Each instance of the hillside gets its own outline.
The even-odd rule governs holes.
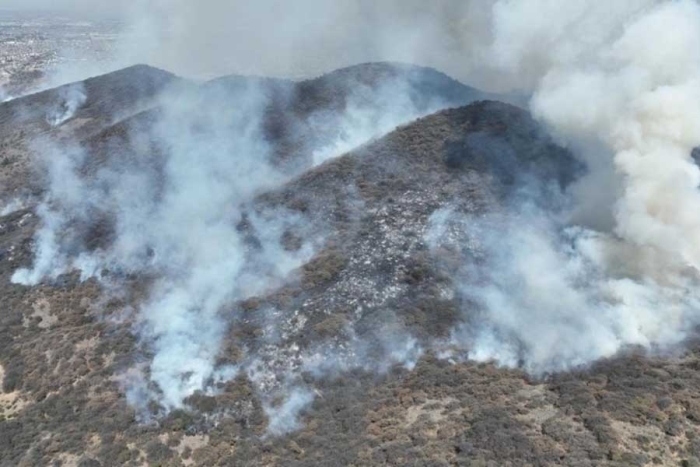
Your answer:
[[[475,219],[512,212],[523,203],[557,214],[559,197],[587,170],[567,149],[557,145],[527,111],[467,87],[434,70],[391,64],[371,64],[336,71],[312,80],[297,82],[250,77],[227,77],[203,84],[186,82],[158,70],[140,67],[84,82],[87,99],[71,117],[54,128],[47,127],[43,112],[60,89],[0,106],[0,140],[13,142],[18,128],[27,128],[21,170],[10,142],[0,147],[0,156],[13,160],[0,168],[4,196],[24,196],[23,205],[0,218],[0,466],[219,465],[593,466],[700,465],[700,348],[693,339],[674,355],[653,355],[631,346],[613,357],[566,371],[534,375],[522,365],[510,367],[468,358],[470,348],[454,343],[455,329],[478,321],[481,311],[464,291],[465,280],[486,281],[490,257],[469,236]],[[206,350],[210,322],[221,328],[212,369],[202,387],[188,395],[181,407],[169,407],[168,388],[158,387],[156,362],[172,323],[175,338],[193,339]],[[70,259],[85,253],[99,266],[83,277],[73,264],[28,286],[12,282],[16,270],[37,264],[38,233],[50,217],[46,210],[66,219],[54,233],[57,248]],[[230,288],[212,314],[200,302],[182,315],[146,316],[160,289],[189,287],[190,270]],[[46,174],[32,175],[30,140],[46,132],[57,157],[71,158],[68,148],[77,142],[83,154],[66,180],[81,183],[79,195],[57,199]],[[228,240],[217,242],[221,233],[231,236],[242,265],[233,277],[205,267],[234,252]],[[150,228],[138,218],[129,226],[125,212],[173,229],[136,235]],[[399,102],[412,102],[412,111],[377,124]],[[233,182],[252,186],[225,192],[215,210],[207,203]],[[193,239],[201,244],[181,251],[167,241],[179,244]],[[193,316],[194,331],[177,327],[180,320]],[[221,168],[241,168],[242,175],[228,178]],[[313,156],[331,145],[333,154],[320,159]],[[342,134],[359,126],[363,130],[353,137]],[[197,373],[182,371],[180,384]],[[187,184],[201,176],[206,186]],[[256,169],[264,163],[271,167],[260,175]],[[219,291],[204,287],[206,299]],[[94,196],[86,205],[74,198]],[[186,216],[206,210],[204,218]]]

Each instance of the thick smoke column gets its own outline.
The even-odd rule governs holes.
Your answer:
[[[700,54],[700,6],[692,0],[665,2],[631,16],[631,23],[618,25],[621,29],[611,46],[603,44],[588,61],[585,69],[564,64],[556,66],[544,76],[533,103],[533,112],[565,138],[594,136],[614,153],[614,165],[621,183],[616,209],[616,233],[629,242],[665,256],[672,263],[700,267],[700,194],[698,190],[700,171],[691,157],[691,150],[700,143]]]
[[[489,259],[489,269],[481,279],[464,279],[464,291],[486,314],[454,334],[456,340],[471,349],[471,357],[483,360],[495,359],[507,365],[522,365],[534,372],[565,369],[612,355],[630,344],[653,348],[677,344],[700,319],[700,308],[696,300],[700,262],[700,171],[690,153],[700,140],[700,6],[693,0],[653,1],[633,0],[604,4],[593,1],[502,0],[493,7],[493,41],[489,50],[492,61],[528,91],[533,91],[532,113],[586,160],[590,173],[573,188],[574,209],[557,213],[542,207],[542,198],[532,193],[508,214],[470,220],[462,227],[475,253]],[[458,221],[444,214],[434,216],[430,239]],[[577,222],[581,227],[566,227]]]

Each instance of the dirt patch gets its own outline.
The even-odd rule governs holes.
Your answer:
[[[458,400],[452,397],[448,397],[443,399],[428,399],[420,405],[409,407],[406,412],[406,426],[409,427],[416,423],[420,419],[434,423],[438,423],[446,418],[447,416],[445,412],[448,406],[458,402]],[[450,415],[455,415],[462,412],[460,408],[456,411],[452,411]]]
[[[51,313],[51,302],[46,298],[41,298],[33,303],[32,306],[33,313],[27,317],[28,316],[24,316],[23,325],[28,328],[34,321],[38,327],[42,329],[48,329],[58,323],[59,317]]]
[[[4,419],[11,419],[16,414],[26,407],[28,404],[21,396],[19,391],[16,390],[9,393],[0,393],[0,422]],[[2,386],[4,381],[5,373],[4,367],[0,364],[0,389]]]
[[[163,443],[170,445],[177,443],[173,448],[179,457],[183,466],[190,466],[195,465],[195,461],[193,457],[194,452],[209,445],[210,439],[208,435],[184,435],[174,439],[172,436],[161,436],[160,439]]]

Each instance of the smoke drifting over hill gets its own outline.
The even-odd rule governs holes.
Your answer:
[[[147,293],[143,302],[135,305],[134,328],[151,360],[148,365],[132,369],[119,378],[131,403],[145,414],[149,401],[156,400],[167,410],[178,407],[194,393],[246,373],[267,400],[297,394],[280,413],[267,404],[272,432],[283,433],[309,396],[299,377],[300,370],[323,373],[355,368],[387,369],[389,365],[415,359],[415,344],[394,345],[402,336],[388,337],[380,342],[388,361],[360,357],[368,346],[359,339],[348,346],[357,356],[341,364],[321,357],[323,352],[336,353],[341,345],[309,349],[299,361],[280,361],[270,370],[255,351],[235,365],[219,365],[222,342],[231,323],[240,318],[240,301],[265,294],[291,279],[290,274],[309,261],[317,247],[323,243],[324,231],[311,215],[274,207],[261,208],[253,203],[255,196],[285,184],[299,170],[327,161],[409,120],[449,105],[466,102],[473,91],[435,72],[399,66],[376,66],[376,75],[365,85],[348,70],[338,72],[316,86],[331,98],[303,121],[291,119],[284,131],[295,142],[303,125],[309,138],[319,138],[317,146],[301,141],[309,150],[298,162],[279,160],[280,142],[274,134],[279,114],[300,92],[292,83],[232,77],[200,85],[178,82],[167,88],[157,107],[118,124],[125,131],[119,143],[98,133],[95,143],[76,146],[66,142],[35,141],[34,148],[46,173],[48,189],[38,212],[43,224],[35,236],[35,259],[31,268],[17,270],[11,279],[29,287],[79,269],[82,280],[96,279],[116,293],[135,276]],[[60,130],[82,106],[93,106],[83,87],[71,85],[58,91],[58,108],[71,114],[48,122]],[[280,322],[271,322],[273,336],[279,334]],[[81,98],[72,107],[67,100],[74,95]],[[441,90],[444,85],[454,86],[449,94]],[[348,94],[339,99],[333,91]],[[283,158],[292,159],[294,154],[284,153]]]
[[[159,108],[153,133],[156,143],[146,160],[121,160],[116,149],[108,163],[91,172],[85,168],[92,155],[79,148],[37,146],[47,167],[49,187],[39,211],[43,224],[36,236],[34,265],[16,272],[13,281],[30,286],[75,269],[109,284],[135,274],[149,287],[146,300],[138,310],[135,327],[152,356],[148,368],[129,393],[137,406],[154,397],[168,409],[180,407],[190,395],[244,372],[259,388],[278,377],[264,402],[272,434],[281,434],[297,426],[297,414],[314,399],[300,375],[303,371],[328,374],[358,368],[381,371],[397,363],[410,369],[425,350],[444,349],[446,344],[473,359],[524,368],[535,374],[571,369],[614,354],[632,345],[661,350],[682,342],[700,319],[697,298],[700,263],[700,172],[690,153],[700,140],[700,6],[694,0],[630,0],[606,4],[593,0],[502,0],[490,2],[304,2],[156,2],[133,10],[133,28],[121,51],[124,60],[144,59],[191,74],[210,74],[236,67],[241,71],[292,74],[328,66],[324,58],[337,55],[338,60],[397,59],[426,62],[492,87],[531,94],[531,114],[586,163],[588,172],[569,189],[553,188],[549,180],[523,179],[498,212],[474,215],[444,206],[432,214],[423,241],[434,250],[446,245],[461,252],[462,263],[452,281],[464,304],[463,319],[449,338],[420,343],[408,332],[384,336],[378,358],[346,322],[335,326],[351,336],[340,345],[303,349],[301,363],[284,362],[280,377],[259,370],[258,354],[247,355],[238,366],[216,366],[227,327],[239,313],[240,302],[284,284],[323,247],[325,234],[310,216],[285,211],[257,212],[252,205],[257,195],[280,187],[294,176],[276,165],[264,120],[269,98],[256,83],[238,87],[234,99],[211,93],[203,100],[186,85],[172,89]],[[312,164],[320,164],[447,103],[416,106],[410,82],[385,82],[373,95],[380,111],[357,106],[350,100],[317,118],[325,125],[337,125],[336,139],[311,151]],[[284,248],[279,241],[293,229],[306,234],[295,248]],[[66,114],[48,117],[57,126],[70,119],[76,106],[66,104]],[[227,58],[213,44],[230,44]],[[355,359],[334,358],[349,348]],[[130,137],[134,145],[148,145],[135,134]],[[86,96],[78,93],[71,101],[83,105]],[[317,355],[326,352],[331,355],[320,363]],[[272,403],[281,393],[286,402]]]
[[[264,241],[294,219],[281,213],[273,225],[262,224],[261,246],[252,250],[236,227],[241,221],[241,204],[263,189],[278,184],[284,177],[268,163],[269,149],[259,132],[264,95],[253,86],[240,91],[235,111],[216,107],[217,97],[201,101],[183,91],[164,108],[154,132],[164,157],[123,165],[119,159],[119,150],[112,154],[114,162],[99,169],[93,177],[85,179],[83,164],[90,155],[77,148],[70,152],[49,147],[40,149],[46,154],[50,179],[49,196],[40,211],[45,224],[37,235],[37,257],[32,270],[19,270],[12,279],[20,283],[35,284],[44,277],[56,277],[74,268],[81,270],[84,278],[101,276],[105,268],[118,275],[137,273],[152,280],[150,296],[140,311],[138,325],[144,339],[154,344],[151,377],[163,393],[163,401],[168,408],[180,405],[184,397],[201,388],[213,372],[213,366],[223,332],[221,308],[232,300],[239,300],[284,276],[310,256],[309,244],[292,255]],[[89,228],[106,229],[113,238],[111,244],[95,248],[85,244]],[[108,225],[95,227],[95,219],[103,219]],[[249,219],[255,229],[259,221]]]

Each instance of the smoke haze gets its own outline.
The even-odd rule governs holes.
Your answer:
[[[385,1],[343,0],[336,2],[317,0],[304,0],[297,2],[266,0],[259,2],[208,0],[196,3],[178,0],[143,3],[126,12],[128,33],[120,54],[129,62],[141,61],[186,74],[211,76],[234,72],[278,76],[311,76],[356,63],[385,60],[421,63],[425,65],[440,65],[428,60],[438,49],[448,52],[455,45],[453,35],[463,26],[456,23],[445,29],[445,22],[464,17],[463,12],[471,8],[470,4],[452,0],[442,0],[428,4],[418,1]],[[438,56],[443,65],[449,63],[449,58],[456,59],[458,50],[452,50],[452,57]],[[225,54],[211,44],[228,44]],[[448,73],[456,70],[437,66]]]
[[[479,87],[488,88],[496,82],[497,74],[482,74],[483,66],[473,66],[489,36],[488,19],[491,1],[438,0],[428,3],[417,0],[399,1],[340,0],[335,2],[320,0],[283,1],[205,0],[195,3],[183,0],[158,0],[121,3],[72,0],[19,2],[11,0],[3,6],[9,9],[52,11],[56,10],[76,15],[101,16],[119,21],[122,26],[119,40],[112,61],[100,65],[85,63],[59,70],[52,82],[56,85],[139,63],[145,63],[191,77],[208,78],[234,73],[267,76],[300,77],[315,76],[343,66],[373,61],[398,61],[431,66]],[[227,44],[223,50],[218,44]]]

